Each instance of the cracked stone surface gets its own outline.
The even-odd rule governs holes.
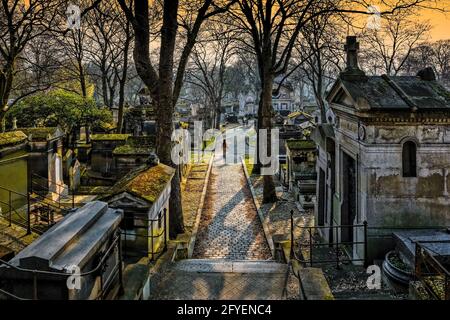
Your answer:
[[[270,250],[249,189],[247,185],[243,169],[241,164],[224,164],[223,160],[219,158],[214,161],[209,183],[204,209],[202,214],[194,250],[193,258],[212,259],[245,260],[267,260],[272,258]]]

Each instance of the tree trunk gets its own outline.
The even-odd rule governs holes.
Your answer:
[[[259,156],[259,150],[260,140],[259,129],[263,128],[262,121],[263,115],[262,117],[263,108],[262,104],[263,100],[263,93],[261,90],[260,98],[258,104],[258,108],[256,126],[255,131],[256,129],[257,135],[257,139],[256,143],[257,147],[257,151],[255,157],[255,162],[254,167],[252,172],[255,174],[260,174],[261,164]]]
[[[117,131],[118,134],[121,134],[123,129],[124,109],[124,84],[121,83],[120,85],[119,92],[119,97],[118,112]]]
[[[103,102],[105,107],[111,107],[109,103],[110,102],[108,96],[107,73],[105,69],[106,69],[105,62],[102,62],[101,71],[102,92],[103,98]]]
[[[174,165],[171,158],[172,143],[171,138],[173,130],[173,115],[174,111],[173,88],[173,79],[174,53],[178,24],[177,20],[178,6],[178,1],[164,1],[163,25],[161,32],[161,44],[159,74],[159,86],[157,120],[157,153],[161,162],[176,169],[176,173],[172,181],[172,185],[169,209],[169,234],[173,239],[179,233],[184,233],[184,222],[182,208],[179,167]]]
[[[222,109],[221,104],[220,97],[217,104],[217,105],[215,109],[215,118],[214,123],[215,121],[214,127],[215,129],[220,130],[220,126],[221,110]]]
[[[261,125],[261,129],[267,129],[267,139],[266,143],[267,149],[267,155],[270,156],[271,154],[271,139],[272,117],[272,95],[274,75],[270,71],[266,70],[262,84],[261,104],[260,102],[261,110],[259,113],[261,117],[257,118]],[[277,201],[275,186],[272,175],[263,175],[263,203],[272,203]],[[262,167],[270,167],[270,163],[269,165],[262,165]]]
[[[128,74],[128,58],[130,46],[131,39],[130,32],[130,23],[127,19],[126,32],[127,36],[125,40],[123,52],[124,58],[122,74],[121,78],[119,80],[119,95],[118,114],[117,133],[122,133],[123,127],[124,114],[125,96],[125,88],[127,80]]]
[[[87,97],[87,88],[85,76],[83,65],[81,60],[78,61],[79,72],[79,76],[81,93],[82,97],[85,98]]]
[[[8,102],[12,88],[15,68],[14,62],[7,64],[4,69],[4,72],[0,73],[0,128],[1,132],[6,132],[6,114],[8,110]]]

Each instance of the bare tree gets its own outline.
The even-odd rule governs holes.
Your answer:
[[[10,106],[9,101],[14,91],[16,77],[21,70],[18,70],[18,61],[29,42],[47,33],[52,24],[56,22],[56,8],[60,5],[59,1],[35,0],[24,1],[22,0],[3,0],[0,9],[0,123],[3,123],[4,118]],[[28,95],[30,91],[21,92],[14,97],[14,101],[18,101],[22,97]],[[31,92],[36,89],[33,88]]]
[[[235,40],[236,36],[233,30],[224,30],[217,22],[207,24],[206,31],[201,34],[202,40],[197,43],[192,52],[192,67],[187,69],[186,81],[200,88],[204,92],[208,102],[214,114],[214,128],[220,129],[220,117],[222,110],[222,99],[224,98],[225,90],[226,72],[236,51]]]
[[[113,108],[115,104],[115,98],[118,97],[118,114],[117,133],[122,131],[125,100],[125,87],[129,79],[130,55],[132,48],[132,42],[133,34],[131,24],[125,16],[119,5],[115,2],[100,2],[95,9],[86,14],[86,25],[88,29],[87,36],[90,40],[91,46],[87,49],[89,53],[89,60],[95,67],[93,74],[94,77],[100,85],[101,90],[99,92],[105,106]],[[131,8],[134,1],[129,1],[127,5]]]
[[[76,93],[85,98],[89,95],[90,84],[91,82],[87,68],[88,60],[89,58],[87,48],[92,45],[92,41],[88,38],[86,29],[81,28],[79,29],[69,29],[65,34],[60,33],[56,36],[59,42],[60,54],[60,62],[64,81],[59,84],[64,89]],[[65,28],[64,24],[61,28]]]
[[[341,70],[344,59],[341,48],[344,40],[340,38],[346,33],[343,30],[343,21],[329,14],[324,14],[313,19],[304,27],[295,47],[294,63],[297,59],[296,65],[300,66],[311,87],[320,110],[321,118],[322,123],[326,123],[326,105],[324,100],[324,96],[327,89],[332,83]]]
[[[258,69],[261,82],[261,95],[258,116],[258,128],[269,131],[267,145],[271,145],[270,141],[272,122],[272,97],[273,85],[275,77],[288,73],[294,45],[303,28],[314,18],[326,14],[369,14],[367,3],[363,1],[337,0],[289,0],[285,1],[277,0],[239,0],[237,9],[231,11],[232,15],[242,29],[249,37],[248,47],[253,49],[258,63]],[[388,5],[386,1],[381,2],[389,8],[382,12],[383,15],[426,3],[426,0],[398,0],[392,5]],[[277,199],[273,177],[269,175],[264,175],[263,202],[268,203],[276,201]],[[258,159],[256,168],[261,167]],[[260,140],[258,135],[258,145]]]
[[[404,72],[409,75],[416,75],[420,70],[428,67],[432,67],[438,79],[443,85],[448,86],[450,81],[450,40],[442,40],[434,42],[425,42],[413,48],[405,62],[404,68]]]
[[[428,22],[420,22],[414,19],[416,15],[413,10],[405,10],[394,15],[383,21],[383,25],[379,30],[375,29],[364,32],[364,45],[367,49],[369,56],[364,60],[371,61],[373,73],[378,73],[382,72],[388,75],[398,75],[404,68],[407,60],[415,46],[425,39],[431,27]]]
[[[432,47],[434,55],[434,66],[437,72],[439,79],[448,87],[450,83],[450,40],[442,40],[432,43]]]
[[[173,117],[175,105],[179,97],[183,82],[187,63],[203,23],[212,16],[226,11],[233,1],[226,1],[222,6],[213,0],[180,2],[179,0],[162,1],[162,24],[159,39],[159,61],[157,70],[150,58],[150,41],[151,37],[148,1],[136,1],[133,12],[127,5],[125,0],[118,0],[128,19],[133,27],[135,35],[134,48],[134,59],[137,72],[144,83],[149,89],[157,111],[157,142],[156,151],[162,163],[176,167],[177,172],[172,182],[172,187],[170,209],[170,234],[173,238],[179,233],[184,232],[184,227],[181,200],[179,167],[174,165],[171,158],[172,144],[171,137],[173,130]],[[175,66],[174,55],[177,39],[177,35],[179,24],[183,29],[185,42],[177,66]]]

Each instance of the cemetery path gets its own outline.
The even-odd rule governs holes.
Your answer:
[[[291,273],[288,265],[274,262],[264,232],[263,227],[258,215],[241,163],[225,164],[220,149],[216,154],[210,175],[204,207],[201,217],[194,249],[192,259],[182,260],[172,263],[164,272],[162,276],[151,288],[150,300],[176,300],[180,299],[195,300],[249,300],[282,299],[299,299],[298,281]],[[227,130],[227,136],[236,135],[236,131]]]
[[[211,174],[206,197],[193,254],[193,259],[255,260],[267,260],[272,258],[270,249],[267,243],[261,222],[258,216],[241,164],[225,164],[222,157],[216,155]]]

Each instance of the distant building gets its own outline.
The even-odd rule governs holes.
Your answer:
[[[272,96],[272,100],[273,110],[283,116],[287,116],[294,111],[295,103],[294,91],[291,85],[288,83],[281,84],[275,83],[274,85],[274,89],[278,89],[279,86],[279,92],[275,95]]]

